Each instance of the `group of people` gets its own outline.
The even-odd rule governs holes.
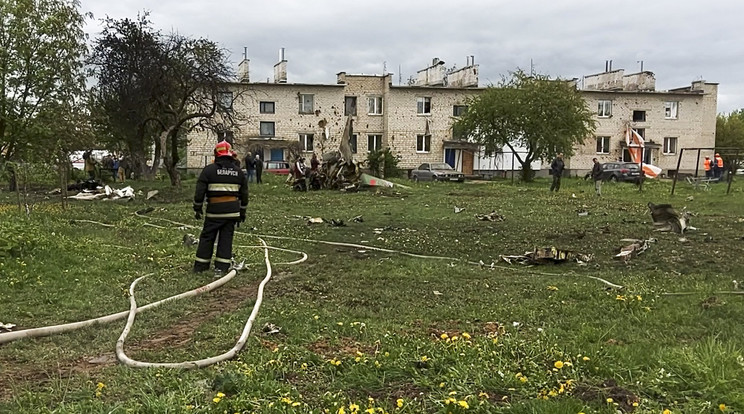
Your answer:
[[[262,161],[259,153],[255,154],[255,156],[250,152],[248,152],[244,159],[244,164],[246,172],[247,180],[250,182],[254,182],[261,185],[262,181],[263,161]]]
[[[719,153],[715,153],[714,159],[711,160],[709,156],[706,156],[703,162],[703,166],[705,171],[706,178],[710,178],[721,179],[723,172],[724,163],[722,158]]]
[[[121,161],[118,156],[109,154],[102,158],[100,166],[94,156],[92,150],[88,150],[83,153],[84,170],[88,175],[89,179],[94,180],[96,175],[100,175],[101,170],[105,170],[111,173],[113,181],[123,183],[125,180],[126,175],[125,168],[125,161],[122,157]]]

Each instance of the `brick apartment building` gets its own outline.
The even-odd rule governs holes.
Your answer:
[[[248,151],[258,152],[264,160],[286,160],[291,146],[297,147],[307,155],[337,149],[348,115],[354,122],[351,146],[356,161],[364,161],[369,151],[388,147],[401,158],[399,167],[410,170],[425,162],[446,162],[466,174],[493,175],[512,168],[510,154],[485,158],[480,147],[453,132],[452,121],[466,110],[465,100],[485,90],[478,86],[478,68],[471,56],[465,66],[456,70],[446,69],[444,62],[435,58],[430,66],[419,71],[410,85],[395,86],[391,75],[355,75],[339,72],[335,84],[300,84],[287,82],[287,63],[282,54],[274,69],[274,82],[249,82],[249,60],[244,59],[238,67],[238,82],[225,85],[224,99],[245,122],[234,130],[217,132],[207,130],[190,132],[186,168],[197,171],[211,161],[214,144],[223,137],[233,141],[241,157]],[[646,160],[659,166],[667,173],[676,167],[676,154],[680,147],[714,147],[717,97],[717,84],[695,81],[691,86],[667,91],[656,91],[653,72],[625,75],[621,69],[584,77],[582,91],[590,108],[596,111],[597,129],[566,163],[573,174],[582,174],[591,168],[591,159],[596,156],[603,162],[623,158],[626,127],[635,128],[648,141]],[[686,157],[680,169],[686,171],[694,170],[696,159]]]

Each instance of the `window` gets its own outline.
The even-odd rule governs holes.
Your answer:
[[[454,105],[453,108],[453,116],[460,116],[464,115],[468,107],[469,106],[463,105]]]
[[[599,118],[606,118],[611,116],[612,112],[612,101],[610,100],[599,100],[598,103],[598,111],[597,113]]]
[[[665,102],[665,118],[668,119],[677,119],[678,117],[678,105],[679,103],[675,101],[668,101],[670,102]]]
[[[260,113],[265,114],[274,114],[275,112],[275,102],[271,102],[263,101],[259,103],[260,109]]]
[[[314,135],[312,134],[299,134],[299,141],[302,148],[302,151],[307,152],[313,152],[314,146]]]
[[[609,154],[610,152],[610,137],[608,136],[598,136],[600,137],[596,137],[596,152],[599,154]]]
[[[299,113],[304,114],[309,114],[314,112],[314,95],[310,94],[299,94]]]
[[[350,139],[349,144],[350,142],[351,152],[354,154],[358,153],[357,152],[357,134],[353,134]]]
[[[381,115],[383,112],[383,102],[381,96],[372,96],[368,98],[368,114],[373,115]]]
[[[357,97],[353,96],[348,96],[346,97],[345,98],[345,116],[350,116],[348,115],[356,116],[357,114]]]
[[[417,135],[417,142],[416,151],[419,152],[430,152],[431,140],[431,135]]]
[[[275,136],[275,123],[273,122],[260,122],[260,136],[265,137],[271,137]]]
[[[371,152],[380,150],[381,148],[382,135],[376,134],[371,134],[373,135],[368,135],[368,152]]]
[[[641,138],[645,139],[645,128],[634,128],[634,130]]]
[[[218,92],[217,95],[218,106],[223,110],[227,112],[231,112],[233,105],[233,92]]]
[[[677,137],[666,137],[664,138],[663,147],[663,154],[674,154],[676,153],[677,141]]]
[[[636,122],[645,122],[646,120],[646,111],[634,110],[633,113],[633,121]]]
[[[417,98],[417,113],[420,114],[431,114],[431,97],[421,97]]]
[[[232,145],[233,143],[234,145],[234,135],[233,131],[218,131],[217,134],[217,142],[226,141]]]

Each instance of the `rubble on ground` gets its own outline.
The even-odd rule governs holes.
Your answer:
[[[510,264],[515,263],[531,265],[550,264],[557,264],[569,262],[575,262],[579,264],[584,264],[594,259],[592,254],[584,254],[573,251],[559,249],[555,247],[547,247],[545,248],[535,248],[533,251],[529,251],[522,255],[514,255],[500,256],[500,259]]]
[[[129,200],[134,199],[135,195],[133,188],[130,186],[125,187],[122,189],[113,189],[107,185],[101,187],[97,187],[94,189],[84,189],[75,195],[66,197],[69,199],[90,201],[93,200],[114,200],[125,199]]]
[[[670,204],[656,204],[649,202],[648,207],[657,231],[663,232],[667,232],[671,231],[680,234],[684,233],[685,230],[695,230],[695,228],[689,225],[689,219],[691,215],[688,211],[684,211],[680,214],[676,212]]]
[[[501,214],[497,213],[494,209],[491,213],[485,214],[475,214],[475,216],[478,220],[485,221],[499,222],[505,220],[505,217]]]
[[[646,240],[636,239],[621,239],[620,242],[627,242],[631,243],[620,248],[620,252],[613,257],[616,259],[627,261],[645,252],[650,246],[650,244],[656,242],[656,239],[651,238]]]

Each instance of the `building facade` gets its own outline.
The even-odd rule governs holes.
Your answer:
[[[232,141],[242,158],[248,151],[260,154],[263,160],[289,160],[294,155],[321,154],[338,148],[348,115],[354,120],[351,146],[355,161],[364,161],[370,151],[387,148],[400,157],[399,168],[410,170],[425,162],[446,162],[465,174],[495,175],[519,167],[511,162],[509,154],[486,158],[479,147],[453,131],[452,122],[466,110],[465,102],[485,90],[478,86],[478,66],[471,57],[464,68],[447,70],[443,62],[435,58],[429,67],[420,71],[410,85],[395,86],[391,75],[357,75],[338,73],[336,84],[295,84],[286,82],[287,63],[282,54],[275,68],[275,82],[250,82],[247,58],[240,63],[237,83],[225,85],[225,102],[232,102],[232,110],[243,123],[232,129],[222,131],[204,130],[190,132],[187,159],[188,170],[198,170],[211,162],[214,144],[221,139]],[[582,91],[589,107],[596,111],[597,129],[566,163],[571,173],[582,174],[592,168],[592,158],[598,157],[601,162],[614,161],[623,156],[626,128],[633,128],[648,140],[648,160],[667,171],[676,168],[676,152],[683,147],[710,147],[714,146],[717,93],[717,85],[703,81],[693,82],[690,87],[655,92],[655,81],[650,71],[626,76],[619,70],[585,77]],[[694,170],[696,159],[683,160],[682,170]]]

